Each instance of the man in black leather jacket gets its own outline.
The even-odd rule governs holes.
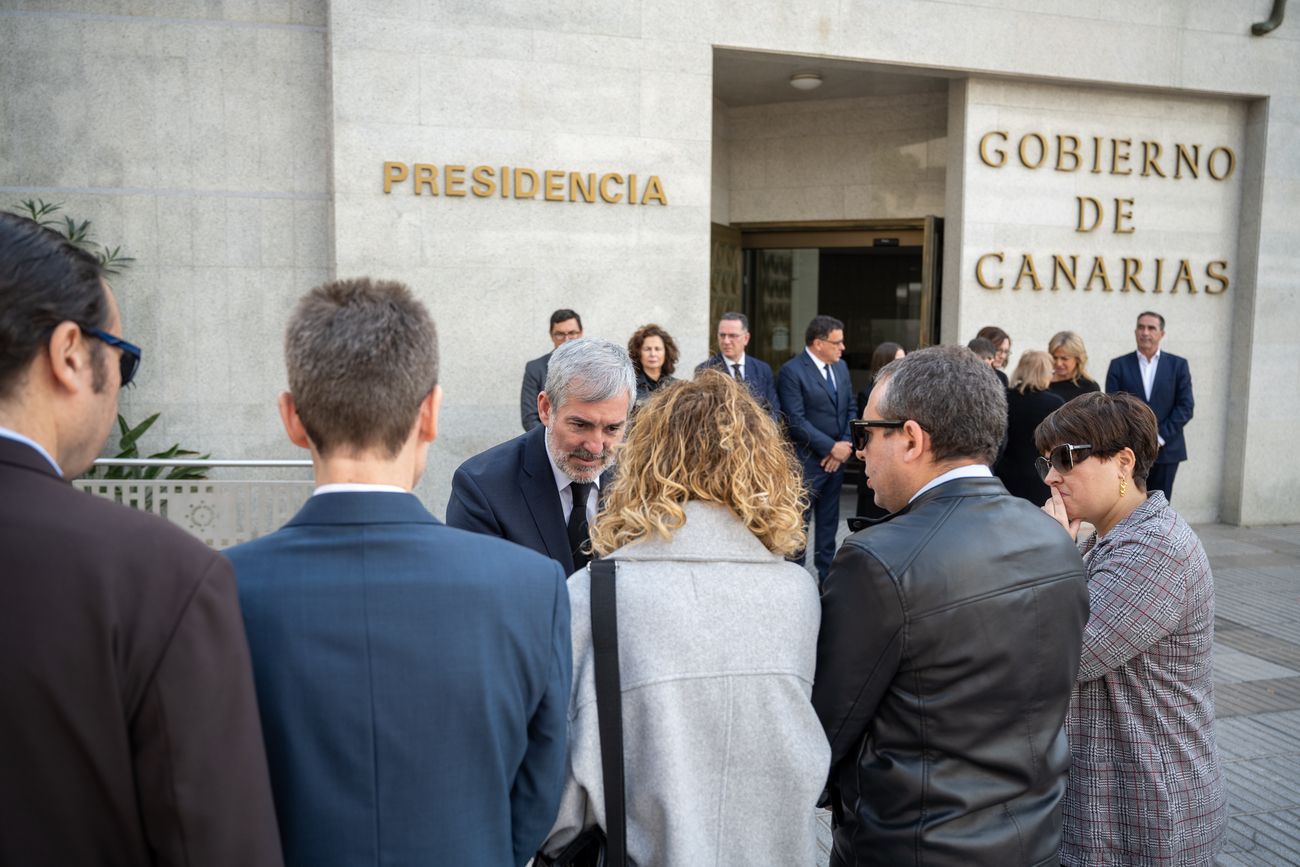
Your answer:
[[[829,791],[834,817],[833,865],[1036,865],[1058,863],[1062,799],[1070,756],[1063,725],[1078,665],[1088,603],[1084,567],[1072,544],[1038,508],[1009,494],[989,470],[1006,426],[1006,405],[1002,387],[986,364],[964,347],[936,347],[908,355],[880,370],[865,415],[868,440],[859,452],[878,504],[894,513],[850,535],[838,553],[825,583],[813,703],[833,748]]]

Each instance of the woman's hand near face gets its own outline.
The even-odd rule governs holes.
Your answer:
[[[1068,516],[1063,501],[1057,488],[1051,487],[1051,498],[1042,506],[1042,510],[1057,521],[1067,532],[1073,540],[1077,540],[1081,519],[1071,520]]]

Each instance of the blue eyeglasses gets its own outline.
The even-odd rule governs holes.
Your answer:
[[[125,387],[131,383],[140,365],[142,354],[141,348],[129,342],[96,328],[90,328],[79,326],[82,332],[120,350],[119,358],[121,386]]]

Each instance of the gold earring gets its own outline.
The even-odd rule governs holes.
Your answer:
[[[1128,483],[1126,478],[1121,478],[1119,485],[1119,494],[1121,498],[1125,496],[1127,491]]]

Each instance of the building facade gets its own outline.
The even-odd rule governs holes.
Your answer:
[[[446,398],[441,436],[419,493],[441,515],[454,467],[468,455],[518,432],[518,392],[524,361],[548,351],[547,315],[558,306],[578,309],[589,333],[623,342],[639,324],[658,321],[676,337],[687,368],[709,354],[715,312],[737,306],[752,317],[752,352],[777,363],[799,349],[806,320],[817,311],[842,317],[856,379],[876,342],[965,342],[990,323],[1012,334],[1012,359],[1063,329],[1082,334],[1099,380],[1110,358],[1132,350],[1135,315],[1152,308],[1168,320],[1165,349],[1189,358],[1197,401],[1175,503],[1189,519],[1255,523],[1300,521],[1300,467],[1286,449],[1300,416],[1300,16],[1256,37],[1274,3],[957,0],[571,3],[283,0],[279,2],[44,2],[0,5],[3,129],[0,140],[0,205],[38,197],[58,204],[137,260],[114,283],[123,301],[126,336],[146,348],[140,385],[122,399],[129,420],[161,411],[156,437],[227,458],[292,457],[273,406],[284,381],[280,334],[298,295],[334,275],[402,278],[430,305],[440,328]]]

